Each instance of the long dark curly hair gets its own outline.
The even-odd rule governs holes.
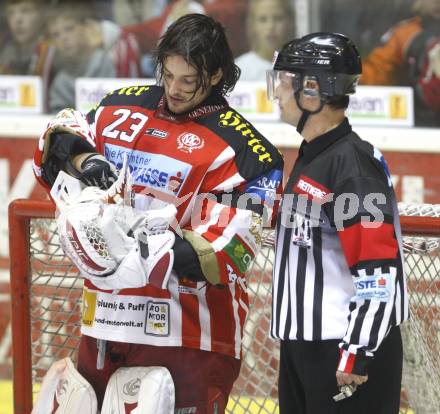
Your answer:
[[[160,39],[154,54],[156,65],[156,71],[159,83],[162,83],[164,64],[167,57],[177,55],[181,56],[197,70],[198,78],[197,90],[200,86],[205,90],[208,86],[209,79],[221,68],[223,76],[220,82],[213,87],[214,91],[224,96],[233,90],[240,75],[240,70],[234,62],[234,58],[226,38],[223,26],[212,18],[202,14],[188,14],[179,18],[171,25]]]

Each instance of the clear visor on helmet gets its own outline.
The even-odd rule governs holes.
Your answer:
[[[277,98],[276,93],[277,89],[289,89],[295,92],[300,89],[300,76],[299,74],[281,70],[269,70],[266,72],[267,88],[267,93],[268,99],[272,101]]]
[[[300,90],[303,90],[304,94],[310,96],[319,96],[320,92],[320,86],[318,78],[312,75],[303,75],[286,71],[268,70],[267,73],[267,91],[268,99],[272,101],[277,98],[276,93],[279,87],[282,90],[290,90],[294,93]]]

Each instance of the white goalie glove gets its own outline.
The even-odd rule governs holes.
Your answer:
[[[94,187],[88,187],[82,190],[78,196],[73,196],[74,191],[69,190],[71,178],[58,177],[53,187],[58,191],[58,195],[51,193],[59,208],[57,221],[61,245],[65,253],[79,269],[82,275],[99,288],[109,290],[140,287],[151,284],[158,288],[166,289],[174,259],[172,248],[175,240],[175,235],[169,228],[170,223],[174,221],[177,209],[171,204],[159,210],[141,212],[131,207],[131,178],[126,160],[117,180],[109,190],[104,191]]]

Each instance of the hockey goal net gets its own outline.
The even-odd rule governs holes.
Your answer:
[[[52,203],[42,201],[16,200],[9,207],[10,240],[14,396],[15,414],[28,414],[31,410],[33,397],[48,367],[56,360],[69,356],[74,360],[79,341],[82,283],[75,268],[66,259],[59,244]],[[440,218],[440,205],[400,205],[401,220],[404,236],[406,269],[410,294],[411,320],[403,326],[404,350],[404,373],[401,397],[401,413],[440,414]],[[268,336],[271,310],[271,274],[274,255],[271,231],[265,237],[266,242],[249,273],[250,313],[245,326],[244,355],[241,374],[234,387],[226,412],[237,414],[244,413],[278,413],[277,398],[278,344]]]

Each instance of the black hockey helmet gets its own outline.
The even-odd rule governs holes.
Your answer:
[[[268,90],[269,98],[273,97],[277,83],[277,77],[281,72],[295,74],[292,78],[295,93],[302,90],[307,94],[307,82],[311,80],[318,81],[320,98],[326,101],[329,97],[349,95],[354,93],[362,71],[361,61],[358,50],[352,41],[343,34],[326,32],[317,32],[293,40],[285,44],[280,51],[275,54],[274,59],[273,70],[268,72]]]

